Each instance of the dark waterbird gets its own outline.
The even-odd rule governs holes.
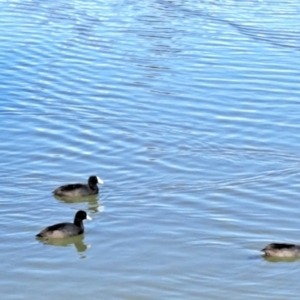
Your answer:
[[[55,238],[53,239],[62,238],[66,238],[79,235],[83,233],[84,233],[84,229],[83,220],[88,219],[86,220],[91,220],[91,216],[90,218],[85,211],[79,210],[75,215],[73,223],[68,223],[68,222],[56,224],[51,226],[49,226],[44,229],[38,234],[37,233],[36,237],[41,238]]]
[[[103,182],[99,177],[95,176],[90,176],[87,184],[80,183],[63,185],[59,187],[53,191],[54,195],[64,197],[74,197],[87,196],[91,195],[98,194],[99,190],[97,184],[103,184]]]
[[[291,244],[279,243],[271,243],[261,250],[264,252],[264,255],[269,257],[288,258],[299,257],[300,259],[300,245]]]

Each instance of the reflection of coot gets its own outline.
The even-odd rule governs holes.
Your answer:
[[[89,213],[97,213],[103,211],[104,207],[99,198],[100,198],[99,194],[95,194],[97,195],[84,196],[82,197],[68,197],[58,196],[54,195],[54,198],[59,201],[66,204],[75,203],[87,203],[86,211]]]
[[[35,235],[40,238],[63,238],[70,237],[82,234],[84,231],[83,219],[84,220],[86,219],[91,220],[91,219],[87,214],[85,211],[79,210],[76,214],[74,218],[74,222],[72,223],[61,223],[57,224],[44,228],[39,234]]]
[[[98,194],[99,190],[97,184],[103,184],[103,182],[99,177],[95,176],[90,176],[87,184],[79,184],[81,183],[75,184],[70,184],[59,187],[53,191],[54,195],[68,197],[73,197],[86,196],[91,195]]]
[[[78,235],[80,236],[69,237],[71,238],[59,239],[40,239],[40,241],[47,245],[62,247],[67,247],[73,245],[74,245],[78,253],[79,252],[85,252],[90,246],[89,244],[85,244],[84,241],[84,235]]]

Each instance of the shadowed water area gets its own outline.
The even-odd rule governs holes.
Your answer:
[[[0,137],[1,235],[0,254],[2,266],[0,277],[0,299],[93,299],[225,299],[299,299],[300,260],[263,259],[260,250],[271,242],[300,243],[300,163],[299,154],[300,111],[300,6],[299,1],[183,1],[179,0],[111,1],[24,1],[0,2],[0,104]],[[38,241],[34,236],[45,227],[59,222],[72,222],[75,212],[84,209],[94,220],[85,222],[85,235],[58,241]],[[64,184],[86,182],[90,175],[98,175],[104,182],[98,195],[72,199],[52,196],[52,190]]]

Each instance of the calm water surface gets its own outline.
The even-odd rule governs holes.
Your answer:
[[[0,299],[190,299],[242,299],[299,299],[300,261],[276,262],[264,260],[259,250],[271,241],[300,242],[300,161],[299,157],[300,105],[300,4],[297,0],[275,1],[184,1],[178,0],[114,1],[1,1],[0,6],[0,81],[1,97],[0,118],[1,134],[0,180],[1,190],[1,255]],[[77,209],[85,209],[93,218],[93,222],[85,222],[86,232],[84,236],[45,244],[36,240],[35,236],[44,226],[72,219]],[[51,191],[61,184],[86,181],[91,174],[99,175],[105,182],[99,195],[72,201],[53,198]]]

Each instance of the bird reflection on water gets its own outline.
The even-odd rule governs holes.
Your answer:
[[[98,213],[103,211],[104,210],[104,206],[102,204],[99,199],[99,195],[94,195],[79,197],[68,197],[58,196],[54,195],[54,198],[59,201],[67,204],[76,203],[88,203],[88,207],[86,208],[85,209],[92,213]]]
[[[77,252],[81,253],[84,252],[92,246],[89,244],[85,244],[84,241],[84,234],[81,235],[77,236],[68,238],[60,239],[45,239],[37,238],[40,242],[46,245],[49,245],[61,247],[69,247],[73,245],[74,245],[77,251]]]

